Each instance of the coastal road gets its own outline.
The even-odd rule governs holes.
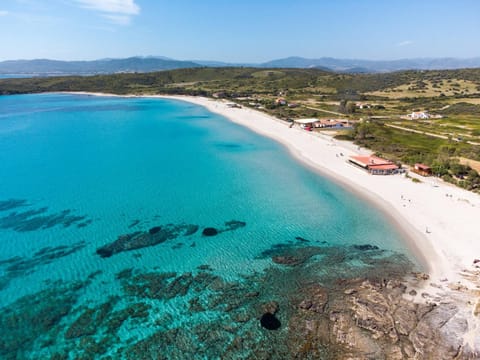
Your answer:
[[[341,113],[330,111],[322,109],[309,106],[304,105],[304,107],[309,109],[323,112],[339,116],[345,117],[346,115]]]

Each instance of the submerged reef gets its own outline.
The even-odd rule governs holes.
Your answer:
[[[18,256],[0,261],[0,270],[2,270],[2,274],[0,277],[0,290],[6,287],[12,279],[25,276],[31,273],[41,266],[51,263],[57,259],[70,255],[82,249],[86,246],[86,243],[82,241],[71,245],[64,245],[53,247],[45,247],[36,252],[30,257],[24,257]]]
[[[5,214],[0,214],[0,229],[10,229],[19,232],[24,232],[42,230],[58,226],[62,226],[66,228],[75,225],[80,228],[87,226],[93,221],[84,215],[74,215],[73,210],[69,209],[54,213],[49,212],[47,207],[39,207],[41,208],[27,209],[20,211],[15,211]],[[27,200],[21,199],[12,199],[0,201],[0,212],[4,212],[19,208],[31,207]]]
[[[189,224],[167,224],[165,225],[157,225],[152,227],[147,231],[137,231],[119,236],[114,242],[105,245],[97,249],[96,253],[102,257],[107,258],[113,255],[121,252],[134,250],[157,245],[165,242],[169,240],[174,240],[180,237],[187,237],[195,234],[199,229],[199,225]],[[202,236],[215,236],[221,233],[229,231],[233,231],[246,226],[246,222],[235,220],[225,222],[224,228],[218,229],[211,227],[207,227],[202,230]],[[138,225],[141,221],[135,220],[128,228]],[[181,243],[174,245],[173,249],[178,249],[184,245]],[[191,247],[196,246],[192,243]]]
[[[273,314],[272,314],[268,312],[264,314],[263,314],[260,320],[261,326],[269,330],[276,330],[280,328],[281,327],[281,323],[277,317]]]
[[[23,199],[10,199],[6,200],[0,200],[0,211],[5,211],[20,207],[27,206],[28,206],[28,204],[27,200]]]
[[[213,227],[207,227],[202,231],[202,235],[207,236],[215,236],[221,233],[229,231],[233,231],[246,226],[246,222],[236,220],[232,220],[230,221],[225,222],[225,227],[222,229],[217,229]]]
[[[216,236],[218,234],[218,230],[216,228],[208,227],[202,231],[202,235],[205,236]]]
[[[416,268],[405,256],[364,244],[360,246],[304,246],[307,242],[301,241],[275,245],[257,256],[272,263],[262,271],[225,278],[209,264],[204,264],[189,272],[163,272],[142,268],[126,268],[110,278],[119,292],[96,303],[80,300],[79,294],[85,294],[98,274],[94,272],[84,284],[52,284],[50,289],[19,300],[0,310],[0,326],[8,331],[0,332],[0,357],[7,359],[25,358],[138,359],[333,359],[405,359],[409,358],[474,359],[474,355],[459,339],[469,326],[455,304],[444,301],[421,304],[414,303],[407,298],[408,289],[403,280]],[[275,257],[298,259],[295,265],[274,262]],[[164,226],[143,233],[153,237],[163,232]],[[419,282],[428,281],[422,276],[416,276]]]
[[[55,343],[57,338],[63,329],[62,321],[72,310],[77,300],[79,291],[86,284],[82,283],[63,284],[65,283],[55,283],[51,288],[32,295],[25,296],[19,299],[14,303],[1,309],[0,322],[0,358],[5,359],[35,358],[31,352],[41,343],[43,347],[47,347],[51,344]]]
[[[168,225],[156,226],[147,231],[138,231],[120,236],[113,242],[97,249],[97,254],[104,258],[108,257],[121,252],[134,250],[156,245],[166,241],[175,239],[180,236],[189,236],[194,234],[200,228],[196,225],[186,224],[181,224],[177,225],[173,224],[166,224]]]

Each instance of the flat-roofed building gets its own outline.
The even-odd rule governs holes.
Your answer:
[[[368,156],[352,156],[349,158],[349,162],[354,165],[364,169],[368,172],[373,175],[386,175],[395,174],[399,172],[400,168],[398,165],[391,161],[372,155]]]
[[[315,118],[306,118],[302,119],[296,119],[295,118],[294,123],[299,124],[301,128],[308,130],[310,130],[310,131],[315,127],[319,120]]]
[[[423,176],[428,176],[432,175],[432,169],[428,166],[424,164],[420,163],[416,163],[413,170],[414,172]]]

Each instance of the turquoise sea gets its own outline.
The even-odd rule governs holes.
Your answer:
[[[35,77],[35,75],[33,74],[0,74],[0,79],[18,78],[24,78]]]
[[[382,274],[391,265],[396,272],[408,271],[414,261],[404,248],[401,237],[381,213],[349,192],[301,165],[278,143],[258,135],[200,107],[186,102],[144,98],[122,98],[59,94],[0,96],[0,308],[0,358],[55,358],[59,359],[116,358],[214,359],[219,358],[288,358],[289,319],[292,315],[291,296],[301,291],[303,283],[317,282],[328,288],[339,278]],[[262,319],[266,303],[277,301],[279,309],[275,316],[279,323],[275,330],[267,329]]]

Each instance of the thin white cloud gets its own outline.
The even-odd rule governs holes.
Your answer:
[[[107,19],[113,23],[121,25],[127,25],[130,23],[131,17],[140,13],[140,8],[135,2],[135,0],[75,0],[75,2],[84,8],[89,9],[100,12],[103,17]]]
[[[0,16],[6,16],[10,13],[8,11],[0,10]]]
[[[399,47],[407,46],[413,44],[413,41],[409,40],[405,40],[405,41],[400,42],[395,45]]]

